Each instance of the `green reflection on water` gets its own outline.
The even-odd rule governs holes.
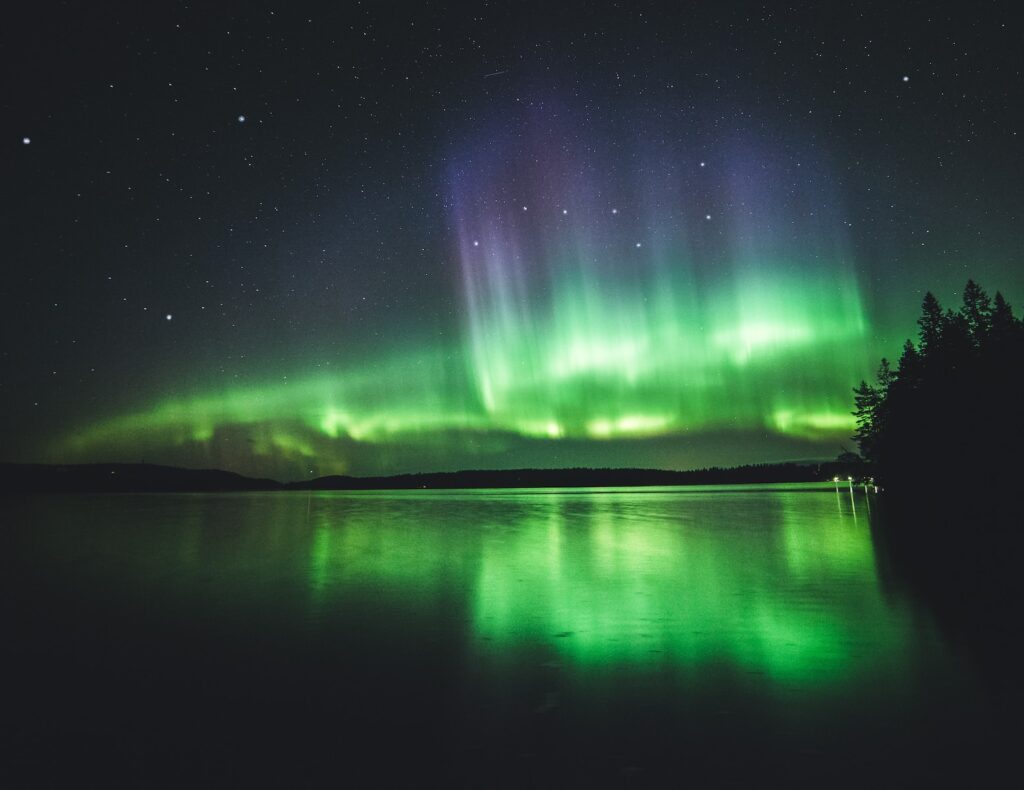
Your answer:
[[[416,606],[438,607],[431,616],[456,617],[462,612],[443,612],[446,601],[464,603],[469,635],[478,659],[543,648],[579,668],[671,666],[675,672],[697,673],[712,665],[725,666],[788,684],[832,683],[885,664],[900,663],[910,638],[907,612],[881,596],[868,524],[852,513],[849,500],[826,493],[754,492],[735,494],[668,491],[592,492],[548,491],[528,493],[506,492],[334,495],[314,499],[314,532],[309,572],[313,609],[320,615],[356,595],[404,596]]]

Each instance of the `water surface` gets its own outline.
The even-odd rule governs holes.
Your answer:
[[[442,779],[465,784],[577,781],[743,785],[753,781],[902,783],[980,771],[991,757],[992,715],[984,684],[962,652],[947,644],[926,606],[907,595],[872,540],[870,501],[859,493],[777,487],[83,496],[10,499],[2,503],[4,612],[10,657],[5,739],[14,756],[3,769],[19,782],[98,778],[130,783],[303,784],[327,777],[343,781]]]

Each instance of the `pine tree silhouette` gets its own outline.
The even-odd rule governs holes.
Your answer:
[[[906,340],[895,372],[883,359],[875,386],[862,382],[854,391],[855,438],[864,457],[874,466],[877,479],[898,497],[914,498],[920,505],[923,491],[942,492],[942,502],[969,506],[974,512],[1007,511],[1009,491],[1016,491],[1019,457],[1024,447],[1024,327],[1000,292],[991,300],[979,284],[970,279],[963,290],[963,304],[958,311],[945,310],[931,291],[922,299],[918,343]]]

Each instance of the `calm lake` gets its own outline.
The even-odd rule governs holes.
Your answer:
[[[926,603],[913,598],[875,544],[870,501],[863,492],[710,488],[12,497],[0,502],[5,673],[2,784],[268,784],[293,787],[329,777],[335,784],[431,780],[476,786],[557,783],[746,785],[756,782],[901,784],[982,772],[998,754],[992,696],[967,653],[943,635]]]

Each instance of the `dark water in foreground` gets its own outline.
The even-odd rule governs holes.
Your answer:
[[[944,638],[926,604],[910,597],[874,546],[867,501],[825,491],[617,490],[75,496],[0,500],[5,679],[1,784],[289,784],[440,780],[473,785],[570,782],[746,785],[760,783],[898,784],[984,773],[1001,752],[989,693],[965,652]]]

